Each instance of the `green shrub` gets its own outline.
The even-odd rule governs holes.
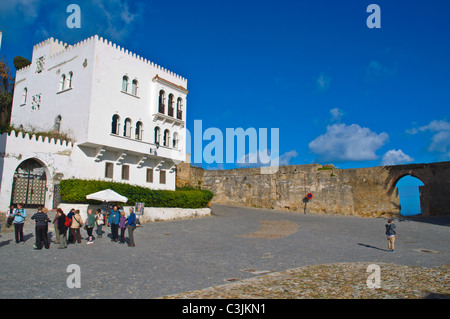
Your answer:
[[[128,198],[127,205],[133,205],[137,202],[144,202],[146,207],[167,207],[190,208],[205,208],[213,197],[213,193],[209,190],[191,189],[171,191],[167,190],[153,190],[149,188],[122,183],[107,181],[74,179],[60,180],[60,193],[62,202],[69,203],[85,203],[98,204],[99,201],[86,200],[86,195],[107,189],[111,189],[119,194]]]

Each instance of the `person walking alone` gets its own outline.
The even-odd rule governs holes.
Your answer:
[[[111,210],[108,218],[108,224],[111,228],[111,241],[117,242],[119,237],[118,233],[120,218],[120,214],[117,205],[113,205],[113,210]]]
[[[104,217],[102,213],[101,209],[97,209],[97,211],[95,215],[97,228],[96,229],[97,237],[101,238],[102,236],[102,228],[104,224]]]
[[[14,222],[15,238],[16,244],[22,243],[23,245],[24,241],[23,230],[25,219],[27,215],[25,209],[23,209],[23,204],[19,203],[21,204],[17,204],[17,207],[13,214],[14,218]]]
[[[48,236],[48,223],[51,222],[47,214],[48,209],[44,207],[43,208],[39,208],[37,212],[30,218],[34,220],[36,224],[35,227],[36,242],[36,246],[35,250],[41,250],[43,246],[48,250],[50,246]]]
[[[386,225],[385,224],[387,238],[388,242],[388,251],[390,252],[394,252],[394,247],[396,231],[395,232],[396,225],[394,224],[392,219],[388,219],[388,221]]]

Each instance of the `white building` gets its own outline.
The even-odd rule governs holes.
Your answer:
[[[44,205],[49,208],[54,206],[54,189],[61,179],[79,178],[117,181],[157,189],[175,189],[175,168],[178,163],[185,160],[187,80],[178,75],[101,38],[95,36],[73,45],[67,45],[51,38],[33,47],[32,64],[16,72],[16,78],[11,119],[11,126],[29,132],[56,132],[67,134],[71,141],[50,139],[14,132],[0,135],[0,209],[5,210],[10,203],[24,202],[28,205]]]

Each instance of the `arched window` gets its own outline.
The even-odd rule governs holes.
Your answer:
[[[112,122],[111,133],[114,134],[119,134],[120,124],[120,119],[119,115],[115,114],[112,118]]]
[[[132,82],[132,94],[137,96],[138,86],[138,82],[135,78]]]
[[[177,119],[182,119],[182,107],[183,102],[181,97],[177,99]]]
[[[68,75],[68,88],[72,88],[72,84],[73,72],[69,72]]]
[[[157,127],[155,127],[154,132],[154,143],[158,145],[160,144],[160,129],[157,125]]]
[[[163,140],[164,144],[163,145],[167,147],[171,146],[170,145],[170,132],[167,128],[164,132],[164,142]]]
[[[168,115],[173,117],[174,116],[173,112],[174,114],[174,98],[173,94],[169,94],[168,105]]]
[[[27,98],[27,88],[24,88],[22,96],[22,100],[21,104],[24,105],[22,104],[26,104]]]
[[[122,91],[127,92],[128,88],[128,78],[127,76],[123,76],[122,85]]]
[[[165,92],[162,90],[160,90],[159,95],[158,112],[164,114],[165,112],[165,104],[164,106],[165,100]]]
[[[142,140],[143,132],[143,125],[141,121],[139,121],[136,123],[135,134],[135,138],[138,140]]]
[[[65,82],[66,78],[65,74],[63,74],[60,79],[60,91],[63,91],[65,88]]]
[[[127,137],[131,137],[131,128],[132,122],[130,118],[126,118],[124,124],[124,136]]]
[[[61,115],[58,115],[55,119],[54,129],[56,132],[60,132],[61,126],[61,122],[62,118]]]
[[[172,146],[174,149],[178,149],[178,134],[176,131],[173,135],[172,144]]]

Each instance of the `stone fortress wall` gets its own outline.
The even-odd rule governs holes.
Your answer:
[[[396,184],[403,176],[410,175],[420,179],[426,185],[419,187],[422,216],[429,216],[445,215],[450,214],[450,162],[440,162],[438,163],[401,165],[351,169],[337,169],[332,165],[318,165],[320,164],[281,166],[272,173],[268,173],[266,169],[252,168],[225,170],[206,170],[192,166],[188,163],[182,163],[177,166],[177,186],[187,186],[200,187],[211,190],[214,194],[213,203],[220,204],[277,209],[298,212],[352,215],[357,215],[365,217],[386,216],[398,216],[400,212],[399,198]],[[313,197],[309,202],[306,198],[306,193],[312,193]]]

